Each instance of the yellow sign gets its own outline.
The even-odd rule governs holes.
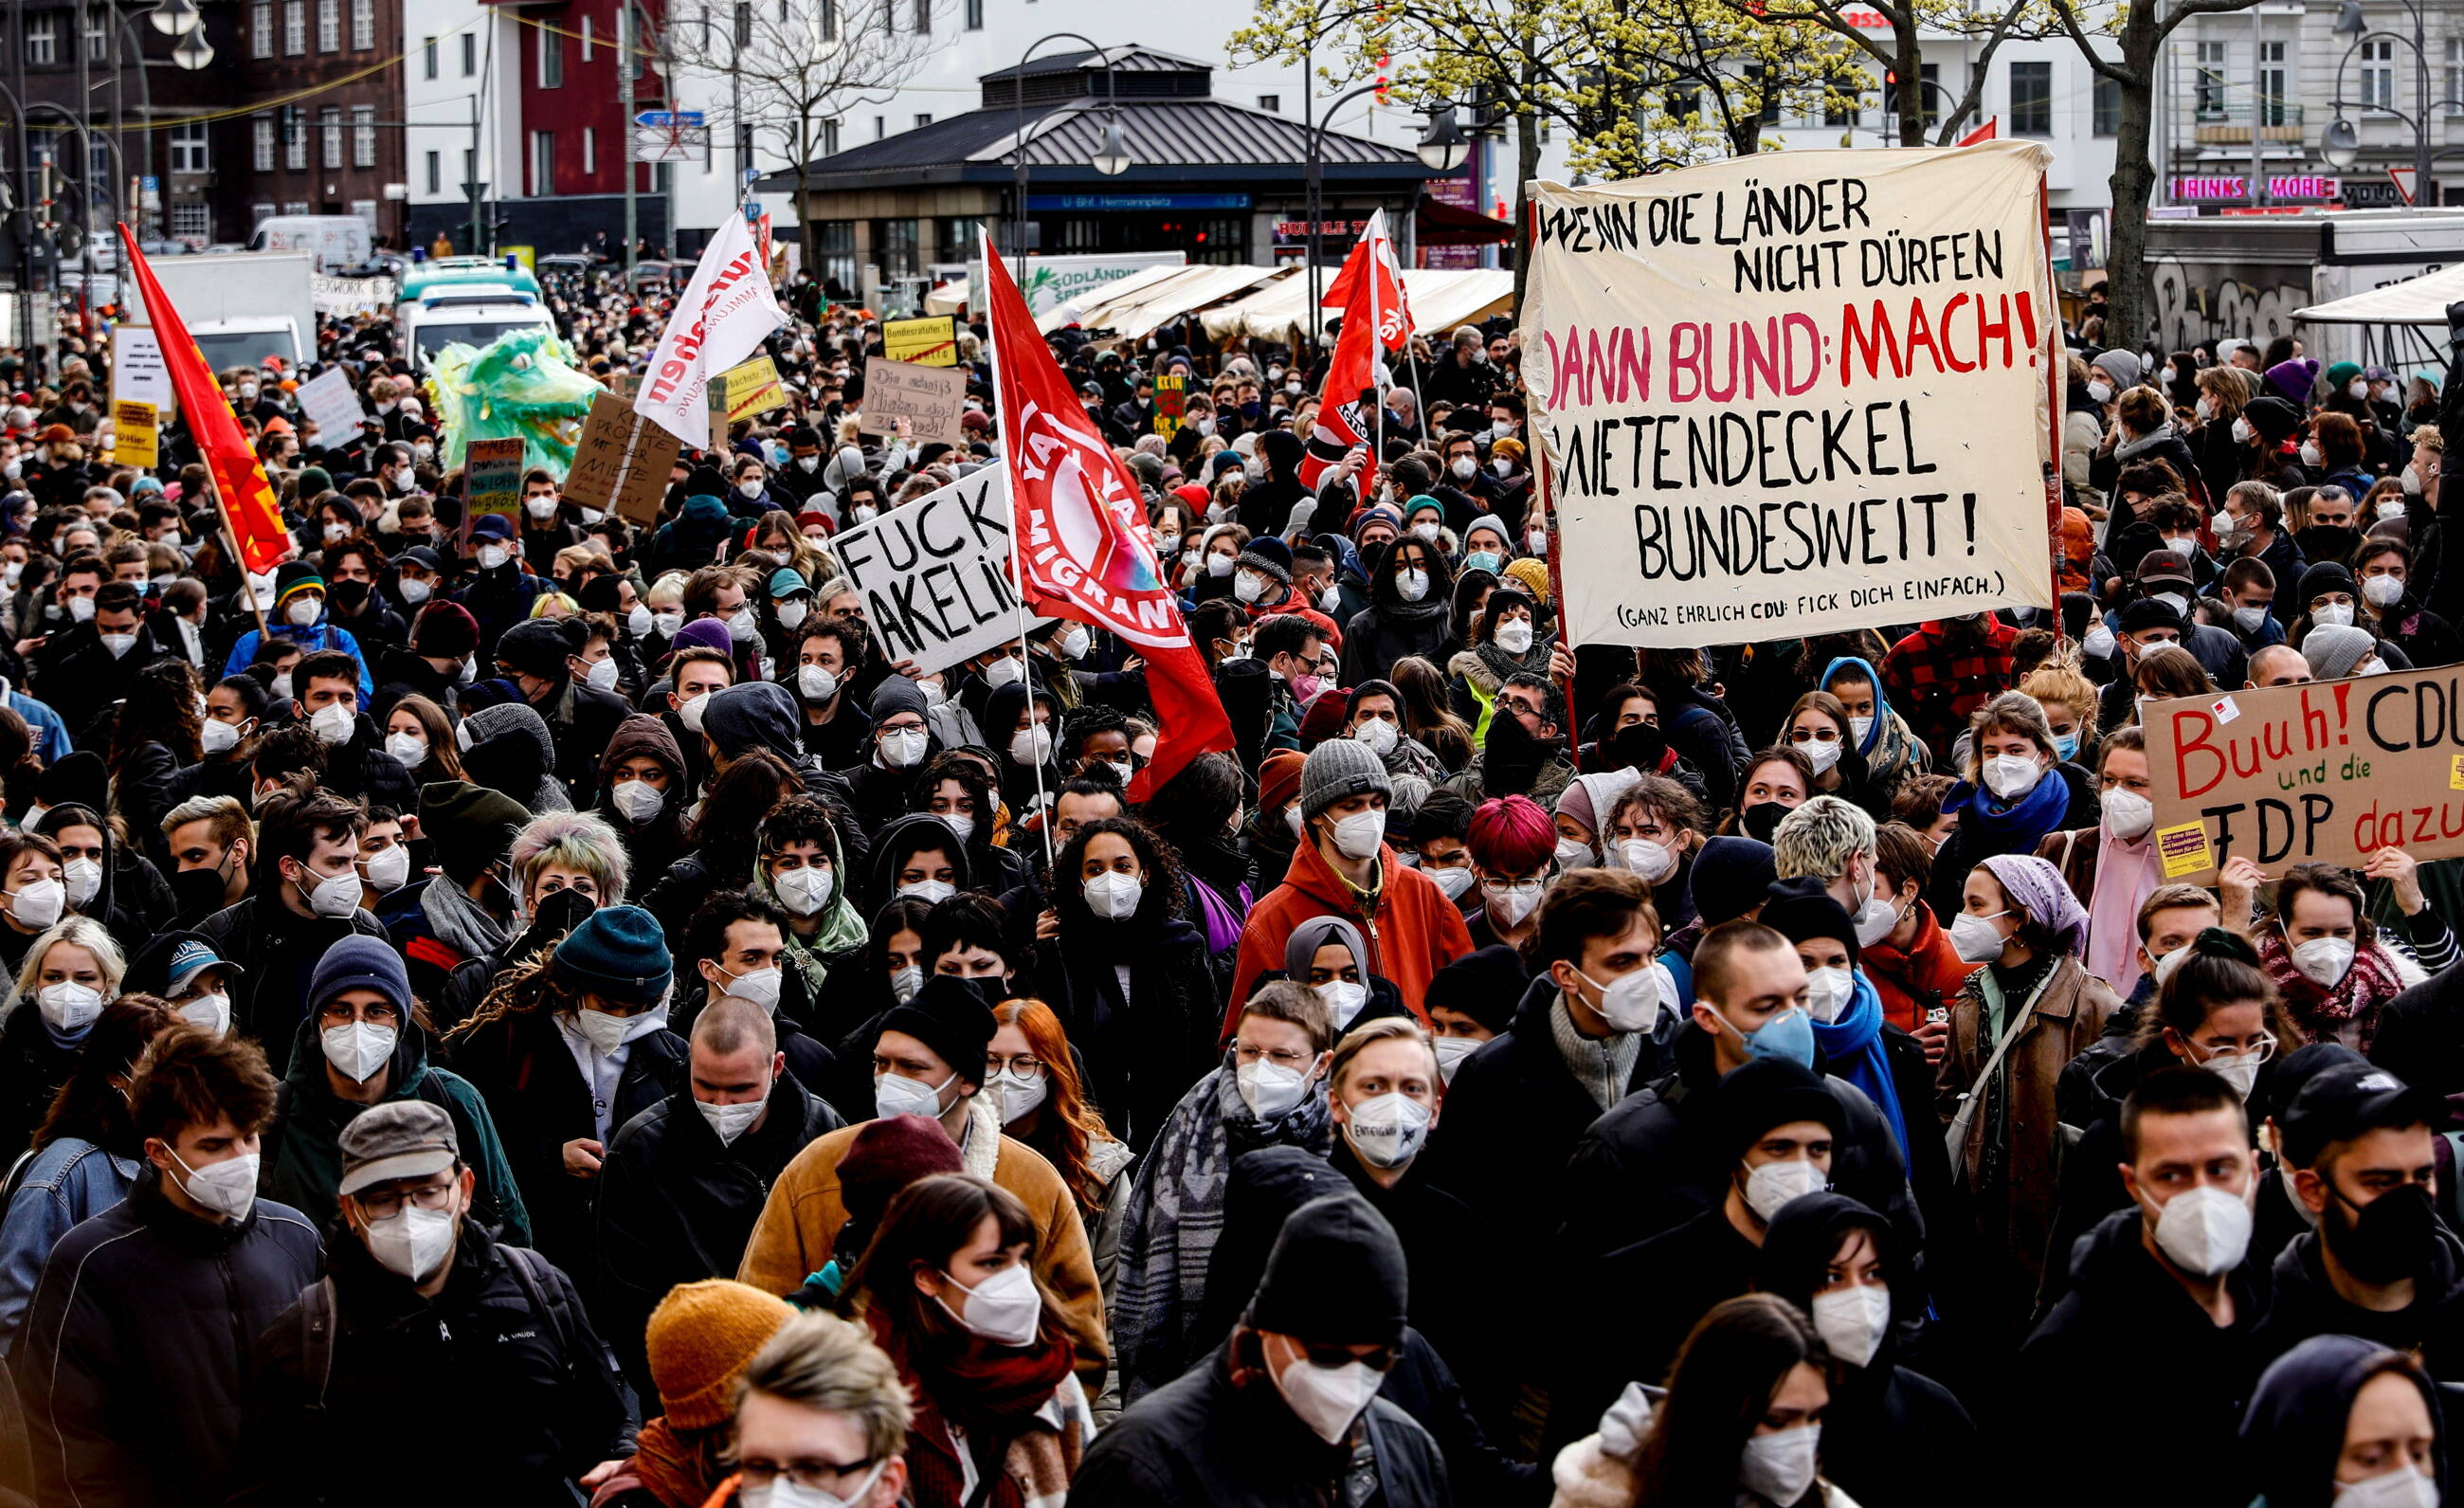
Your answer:
[[[157,406],[149,402],[121,399],[113,404],[114,438],[113,459],[115,464],[149,469],[159,464]]]
[[[535,248],[527,245],[500,246],[499,253],[515,256],[521,267],[536,272],[535,259]]]
[[[726,415],[730,422],[747,418],[785,405],[787,399],[772,357],[764,353],[727,370],[712,388],[715,402],[723,392]]]
[[[885,359],[928,366],[948,366],[957,365],[955,316],[885,321],[882,327]]]
[[[2158,830],[2155,834],[2157,850],[2163,861],[2166,878],[2170,881],[2182,876],[2202,873],[2216,866],[2203,823],[2193,822]]]

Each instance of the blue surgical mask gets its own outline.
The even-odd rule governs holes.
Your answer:
[[[1464,558],[1465,569],[1488,571],[1494,575],[1500,568],[1502,564],[1497,554],[1491,551],[1474,551]]]
[[[2075,730],[2069,733],[2057,735],[2055,740],[2056,750],[2060,760],[2067,762],[2074,760],[2079,749],[2079,733]]]
[[[1814,1062],[1815,1043],[1811,1015],[1801,1008],[1792,1007],[1768,1020],[1762,1028],[1751,1033],[1739,1033],[1749,1058],[1785,1057],[1810,1069]]]

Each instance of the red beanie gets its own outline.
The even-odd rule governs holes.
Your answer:
[[[1474,813],[1465,842],[1475,863],[1491,875],[1523,875],[1544,866],[1553,855],[1556,839],[1552,819],[1542,808],[1523,795],[1513,795],[1485,801]]]
[[[1269,755],[1262,764],[1259,773],[1259,809],[1267,812],[1279,812],[1298,796],[1306,757],[1298,751],[1283,750]]]
[[[1341,734],[1349,697],[1346,691],[1330,685],[1309,701],[1301,718],[1297,731],[1304,747],[1312,747]]]

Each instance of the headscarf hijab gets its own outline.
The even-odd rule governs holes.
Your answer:
[[[2088,916],[2054,864],[2031,854],[2002,854],[1981,861],[2014,902],[2050,936],[2054,950],[2074,955],[2080,953],[2088,932]]]

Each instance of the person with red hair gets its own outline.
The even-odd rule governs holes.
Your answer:
[[[1521,949],[1535,933],[1540,901],[1555,873],[1556,830],[1549,812],[1526,796],[1514,795],[1485,801],[1475,811],[1465,842],[1474,867],[1480,905],[1466,920],[1475,948],[1503,943]]]

